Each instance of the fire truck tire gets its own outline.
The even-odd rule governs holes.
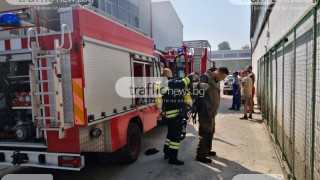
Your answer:
[[[141,147],[141,132],[139,127],[137,123],[129,123],[129,125],[127,131],[127,144],[124,149],[124,154],[125,159],[124,159],[126,163],[132,163],[136,161],[137,160],[140,153]]]

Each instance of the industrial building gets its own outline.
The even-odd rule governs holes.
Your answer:
[[[165,50],[165,46],[176,47],[180,47],[183,43],[183,25],[180,19],[170,1],[157,2],[153,2],[150,0],[92,0],[92,6],[105,15],[115,20],[144,34],[149,37],[153,38],[158,49]],[[49,26],[51,31],[58,31],[60,28],[60,24],[59,20],[60,16],[56,9],[71,6],[69,5],[77,3],[56,0],[57,1],[49,5],[42,6],[38,6],[40,16],[48,20]],[[19,6],[10,4],[6,0],[0,1],[0,11],[15,9],[26,7],[23,5]],[[18,35],[25,34],[25,31],[11,31],[11,35]],[[7,32],[0,32],[0,36],[6,36],[9,34],[2,34]],[[77,4],[85,5],[89,4],[87,0],[86,2]],[[42,21],[41,23],[42,28],[46,26]]]
[[[249,49],[245,49],[241,50],[222,50],[212,51],[211,54],[211,61],[214,61],[217,68],[218,67],[223,67],[223,66],[228,68],[230,72],[232,72],[246,69],[247,66],[251,65],[251,50]]]
[[[255,71],[258,76],[257,87],[258,102],[264,118],[267,122],[271,135],[276,143],[279,154],[289,174],[291,179],[320,179],[320,98],[319,77],[320,73],[319,42],[319,17],[320,19],[319,4],[315,1],[277,1],[274,3],[268,4],[252,5],[251,10],[251,23],[252,63]]]
[[[164,1],[160,2],[152,2],[152,37],[156,43],[157,49],[164,50],[165,50],[165,47],[179,47],[182,45],[183,41],[183,24],[176,12],[170,1]]]

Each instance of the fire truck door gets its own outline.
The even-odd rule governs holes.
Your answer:
[[[154,105],[154,99],[151,93],[153,92],[152,78],[150,77],[154,77],[154,71],[153,64],[152,64],[148,62],[133,62],[134,72],[135,99],[135,103],[136,107],[140,109],[139,113],[140,117],[143,122],[144,129],[143,131],[145,132],[149,130],[155,126],[156,121],[151,120],[157,118],[157,113],[154,113],[158,110],[157,109]]]

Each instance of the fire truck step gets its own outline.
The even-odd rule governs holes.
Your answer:
[[[30,53],[32,52],[28,49],[20,49],[18,50],[12,50],[4,51],[0,52],[0,55],[5,55],[20,54],[25,54]]]
[[[48,70],[53,70],[53,68],[51,67],[47,67],[43,68],[31,68],[31,70],[35,71]]]
[[[54,58],[56,56],[54,55],[39,55],[41,56],[37,56],[35,57],[39,59],[46,58]]]
[[[37,106],[41,107],[55,107],[55,105],[51,104],[41,104]]]
[[[54,117],[35,117],[35,119],[40,120],[49,119],[53,120],[57,118]]]
[[[46,83],[55,82],[53,80],[37,80],[36,83]]]
[[[55,128],[45,127],[43,128],[41,128],[41,130],[52,131],[59,131],[59,128]]]
[[[56,93],[52,92],[34,92],[33,95],[53,95]]]
[[[9,60],[9,61],[13,61],[17,62],[24,61],[30,61],[33,59],[29,58],[12,58],[10,59]]]
[[[29,75],[22,75],[20,76],[10,76],[6,77],[9,79],[20,78],[29,78]]]

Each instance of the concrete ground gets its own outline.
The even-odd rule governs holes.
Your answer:
[[[213,163],[209,164],[205,164],[195,161],[195,156],[198,139],[197,133],[198,125],[189,124],[187,138],[181,143],[179,155],[179,158],[185,161],[185,166],[180,166],[168,165],[167,161],[163,160],[163,156],[162,149],[167,130],[165,126],[161,126],[157,127],[143,136],[142,150],[139,158],[135,163],[128,165],[118,163],[114,164],[108,164],[90,163],[80,172],[20,167],[6,167],[0,166],[0,178],[7,174],[52,174],[55,180],[70,180],[74,179],[78,180],[87,179],[93,180],[122,179],[137,179],[141,180],[158,179],[163,179],[167,180],[174,179],[181,179],[185,180],[192,179],[224,179],[228,180],[239,174],[260,174],[260,176],[250,177],[253,179],[261,179],[261,174],[284,174],[278,160],[271,141],[268,134],[267,129],[260,115],[258,114],[253,114],[253,120],[240,120],[239,117],[243,116],[241,111],[229,111],[228,109],[231,105],[232,96],[222,95],[219,113],[216,118],[216,133],[214,137],[213,144],[214,149],[217,153],[217,157],[212,157]],[[157,154],[149,156],[144,155],[145,150],[155,148],[161,151]]]

